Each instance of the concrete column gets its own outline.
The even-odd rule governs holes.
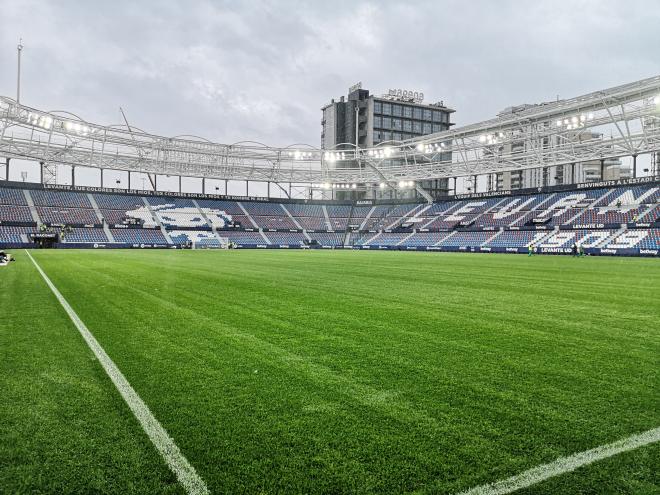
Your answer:
[[[104,169],[101,168],[100,171],[100,179],[101,183],[100,187],[103,188],[104,186]]]
[[[603,159],[600,160],[601,170],[601,181],[604,180],[605,180],[604,175],[605,164],[604,166],[605,160]]]
[[[10,158],[6,158],[5,171],[5,180],[8,181],[9,181],[9,172],[10,162]]]
[[[635,154],[633,155],[632,156],[633,160],[632,177],[635,178],[637,177],[637,171],[636,173],[637,167],[637,155]]]
[[[71,169],[71,185],[74,186],[75,186],[75,166],[72,166]]]

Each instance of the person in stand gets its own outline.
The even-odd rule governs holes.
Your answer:
[[[621,208],[622,203],[620,199],[618,199],[616,205],[617,208]]]
[[[573,257],[577,257],[578,253],[578,248],[576,243],[574,243],[571,248],[572,254]]]

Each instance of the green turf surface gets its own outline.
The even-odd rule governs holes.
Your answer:
[[[167,430],[214,493],[453,493],[507,477],[547,462],[659,426],[660,264],[656,259],[595,258],[344,251],[63,251],[33,252],[36,259]],[[40,492],[91,491],[160,493],[180,490],[78,334],[24,254],[16,263],[0,272],[2,308],[11,307],[1,324],[0,492]],[[656,443],[539,484],[519,493],[657,493],[660,449]]]

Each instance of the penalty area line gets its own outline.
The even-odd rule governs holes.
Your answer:
[[[209,491],[205,483],[185,457],[168,433],[154,416],[146,405],[102,347],[75,312],[29,252],[24,250],[40,274],[80,333],[87,344],[94,354],[147,435],[187,493],[191,495],[207,495]]]
[[[621,439],[617,441],[566,457],[562,457],[550,463],[539,466],[523,472],[515,476],[503,480],[473,488],[457,495],[505,495],[533,485],[553,477],[573,471],[583,466],[660,441],[660,427]]]

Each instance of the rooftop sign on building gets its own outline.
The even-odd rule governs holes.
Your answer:
[[[382,97],[388,99],[392,100],[407,101],[417,103],[422,103],[424,98],[424,93],[415,91],[398,89],[389,89],[387,94],[382,95]]]

